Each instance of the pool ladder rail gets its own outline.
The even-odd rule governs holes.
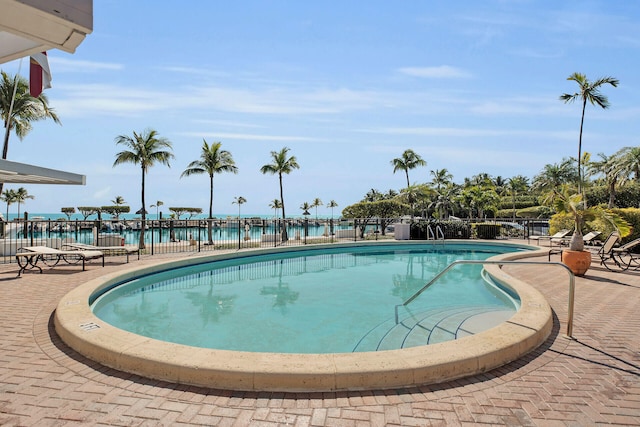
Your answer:
[[[484,265],[488,264],[499,265],[511,264],[530,265],[554,265],[563,267],[567,272],[569,276],[568,316],[567,325],[567,337],[572,338],[574,310],[575,276],[571,269],[564,264],[560,262],[528,261],[514,260],[456,260],[446,267],[404,302],[395,306],[395,323],[399,324],[399,308],[408,305],[451,269],[460,264],[479,264]]]
[[[445,238],[444,233],[440,225],[436,225],[435,233],[431,225],[427,225],[427,239],[430,240],[435,240],[441,242],[443,245]]]

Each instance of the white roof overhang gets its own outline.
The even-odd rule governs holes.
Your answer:
[[[55,48],[73,54],[84,38],[93,31],[93,0],[0,0],[0,64]]]
[[[76,185],[86,185],[86,177],[82,175],[21,163],[14,162],[0,159],[0,182],[5,183],[36,184],[53,184]]]

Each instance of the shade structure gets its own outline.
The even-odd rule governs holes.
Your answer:
[[[52,184],[75,185],[86,185],[86,177],[83,175],[37,166],[0,159],[0,182],[14,184]]]

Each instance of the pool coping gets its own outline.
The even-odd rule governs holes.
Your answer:
[[[486,271],[519,294],[522,308],[507,321],[486,331],[454,341],[404,349],[373,352],[318,354],[259,353],[198,348],[155,340],[118,329],[97,318],[91,311],[88,301],[93,293],[128,278],[183,266],[241,255],[284,252],[327,247],[396,244],[425,244],[425,241],[381,241],[250,250],[231,254],[201,255],[179,260],[163,261],[144,267],[133,267],[92,280],[70,291],[59,301],[54,318],[55,330],[65,343],[82,355],[107,367],[153,379],[204,387],[245,391],[284,391],[299,392],[384,389],[399,388],[438,383],[489,371],[519,358],[541,345],[552,331],[552,310],[542,294],[527,284],[506,274],[498,265],[486,265]],[[547,250],[534,246],[504,242],[498,244],[532,248],[532,251],[503,254],[489,259],[505,261],[546,256]],[[446,243],[487,245],[492,242],[452,241]]]

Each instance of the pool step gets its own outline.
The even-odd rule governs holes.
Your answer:
[[[509,310],[500,310],[493,306],[473,306],[424,311],[403,319],[396,325],[394,319],[383,322],[364,336],[354,349],[354,352],[387,350],[405,348],[437,343],[452,340],[473,334],[488,329],[501,323],[513,316],[514,312]]]

